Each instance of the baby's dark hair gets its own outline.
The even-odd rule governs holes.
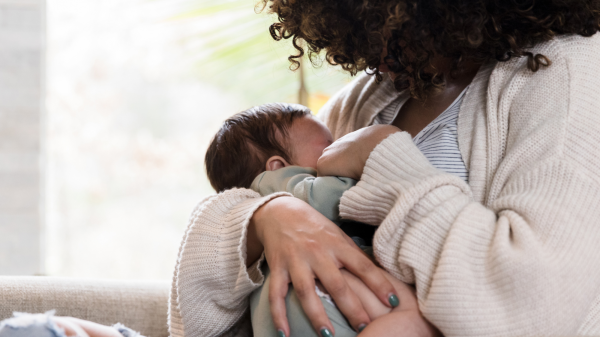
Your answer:
[[[292,154],[286,141],[289,128],[296,119],[311,115],[311,110],[302,105],[285,103],[270,103],[251,108],[235,115],[226,120],[212,140],[206,153],[205,160],[205,166],[209,180],[213,188],[218,192],[237,187],[249,188],[255,177],[265,171],[266,161],[272,156],[278,155],[290,163]]]

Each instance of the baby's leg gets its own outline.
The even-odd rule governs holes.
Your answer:
[[[251,317],[254,336],[267,337],[280,337],[277,332],[272,320],[268,295],[268,289],[270,281],[270,276],[267,270],[265,274],[265,282],[262,287],[254,291],[250,297]],[[290,327],[290,336],[297,337],[318,337],[308,318],[304,313],[299,300],[291,284],[286,297],[286,305],[288,322]],[[335,330],[335,337],[355,337],[357,333],[352,329],[336,306],[328,302],[325,298],[321,298],[325,310]]]
[[[342,270],[344,277],[359,298],[372,321],[378,318],[377,322],[372,322],[367,329],[371,331],[375,329],[398,329],[398,336],[435,336],[437,332],[422,316],[419,311],[413,288],[398,280],[382,270],[397,292],[400,302],[398,307],[391,309],[383,304],[369,288],[358,278],[346,270]],[[263,286],[252,293],[250,298],[252,321],[254,336],[279,337],[272,321],[268,296],[268,289],[270,281],[268,269],[265,274],[265,282]],[[304,313],[299,300],[291,284],[286,299],[286,305],[288,321],[290,326],[291,336],[298,337],[318,337],[307,317]],[[353,337],[357,334],[348,323],[343,315],[336,306],[321,298],[325,310],[335,330],[335,337]],[[391,326],[386,326],[388,322]]]

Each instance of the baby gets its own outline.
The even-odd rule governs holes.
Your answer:
[[[317,162],[324,149],[333,143],[333,138],[328,128],[313,116],[308,108],[297,104],[271,103],[255,107],[237,114],[226,120],[211,142],[205,157],[207,174],[212,186],[219,192],[233,188],[250,188],[264,196],[272,193],[286,191],[303,200],[340,227],[365,251],[369,251],[375,227],[359,223],[343,221],[339,217],[339,202],[343,193],[357,183],[353,179],[342,177],[317,177]],[[352,274],[344,271],[344,278],[359,298],[371,320],[392,312],[403,312],[395,319],[396,325],[404,327],[406,334],[428,336],[435,334],[435,329],[419,320],[412,319],[419,315],[418,306],[410,292],[415,292],[412,288],[384,272],[386,276],[394,286],[401,300],[400,305],[392,309],[382,304],[375,294],[359,279]],[[250,295],[251,314],[254,336],[283,336],[275,328],[271,318],[267,288],[270,281],[268,268],[264,266],[265,284]],[[300,303],[291,286],[286,301],[291,336],[317,336],[301,307]],[[316,290],[335,329],[335,336],[356,336],[356,332],[350,328],[323,288],[319,286]]]

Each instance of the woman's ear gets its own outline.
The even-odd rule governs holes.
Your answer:
[[[291,165],[285,160],[285,159],[279,156],[272,156],[267,160],[266,167],[266,171],[274,171],[278,169],[286,167]]]

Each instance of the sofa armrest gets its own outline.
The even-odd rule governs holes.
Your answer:
[[[49,310],[56,309],[56,316],[71,316],[107,325],[112,325],[118,322],[149,337],[168,337],[167,318],[168,295],[170,283],[166,281],[132,281],[42,277],[18,276],[0,276],[0,320],[11,317],[14,311],[34,313],[41,313]]]

